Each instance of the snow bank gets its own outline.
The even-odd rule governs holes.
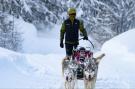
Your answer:
[[[61,64],[62,58],[65,55],[61,55],[51,54],[47,55],[31,54],[22,54],[11,51],[6,49],[0,48],[0,80],[3,80],[1,81],[0,82],[0,88],[48,88],[46,89],[55,88],[60,88],[62,83]],[[55,86],[50,85],[52,84],[56,84],[57,82],[57,85]],[[61,81],[59,81],[60,79]]]
[[[115,37],[109,41],[108,41],[104,44],[102,48],[102,52],[106,54],[106,55],[105,59],[104,57],[101,63],[99,68],[99,72],[98,76],[99,78],[112,80],[111,82],[115,83],[115,84],[112,88],[118,87],[119,88],[133,88],[135,87],[134,83],[135,85],[135,75],[134,77],[135,73],[135,64],[134,66],[135,60],[134,61],[135,55],[135,46],[134,48],[135,42],[134,40],[135,36],[135,29],[131,29],[133,30],[129,30],[129,31],[122,34],[116,37]],[[117,85],[116,87],[116,83],[117,81]]]
[[[24,71],[25,71],[24,69],[28,69],[29,67],[27,65],[31,66],[28,63],[26,66],[27,61],[24,56],[18,53],[16,53],[12,51],[6,49],[0,48],[0,80],[3,80],[1,81],[0,82],[0,88],[16,88],[20,86],[24,86],[24,88],[26,84],[26,88],[28,84],[29,86],[32,85],[32,79],[31,77],[27,75],[25,77]],[[27,78],[28,80],[26,83]],[[26,63],[25,64],[25,65],[22,64]],[[23,67],[23,70],[22,68],[20,67]],[[31,83],[30,81],[31,79]],[[17,66],[18,65],[20,66]],[[31,69],[32,71],[32,68]]]

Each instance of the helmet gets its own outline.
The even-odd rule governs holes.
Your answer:
[[[75,8],[71,8],[68,10],[68,14],[76,14],[76,9]]]

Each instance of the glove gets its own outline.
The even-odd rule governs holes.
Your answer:
[[[86,36],[84,36],[83,40],[88,40],[88,37]]]
[[[60,47],[63,48],[64,46],[63,42],[61,40],[60,45]]]

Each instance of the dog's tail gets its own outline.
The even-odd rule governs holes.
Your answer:
[[[102,54],[96,58],[95,57],[96,60],[97,65],[105,55],[104,53]]]
[[[64,58],[62,61],[62,76],[64,76]]]

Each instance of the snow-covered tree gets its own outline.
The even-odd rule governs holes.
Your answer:
[[[107,40],[118,34],[119,34],[128,30],[135,27],[135,23],[134,25],[135,19],[135,1],[133,0],[69,0],[75,4],[71,4],[75,7],[80,9],[80,11],[84,12],[82,13],[80,19],[81,17],[84,21],[86,25],[86,28],[89,34],[90,33],[98,42],[102,43]]]
[[[104,16],[103,21],[104,22],[106,26],[110,26],[112,31],[114,31],[118,34],[119,34],[126,31],[131,28],[135,28],[133,27],[135,26],[131,25],[134,21],[135,17],[135,1],[133,0],[99,0],[101,4],[100,5],[104,7],[102,9],[104,10],[101,12],[106,12],[105,14],[101,14]]]
[[[0,13],[1,14],[0,17],[0,47],[6,48],[12,50],[17,51],[21,51],[21,44],[22,40],[21,37],[21,33],[20,33],[16,30],[14,26],[14,22],[7,19],[7,15],[5,15]]]
[[[7,13],[11,14],[14,13],[15,17],[21,17],[26,21],[34,24],[37,28],[37,29],[44,30],[44,28],[47,28],[47,26],[51,27],[55,24],[60,24],[64,21],[63,20],[67,18],[67,12],[68,8],[73,7],[77,8],[77,12],[78,18],[83,20],[87,31],[92,37],[100,43],[102,44],[102,43],[116,35],[117,35],[130,29],[135,27],[135,0],[0,0],[0,10]]]

